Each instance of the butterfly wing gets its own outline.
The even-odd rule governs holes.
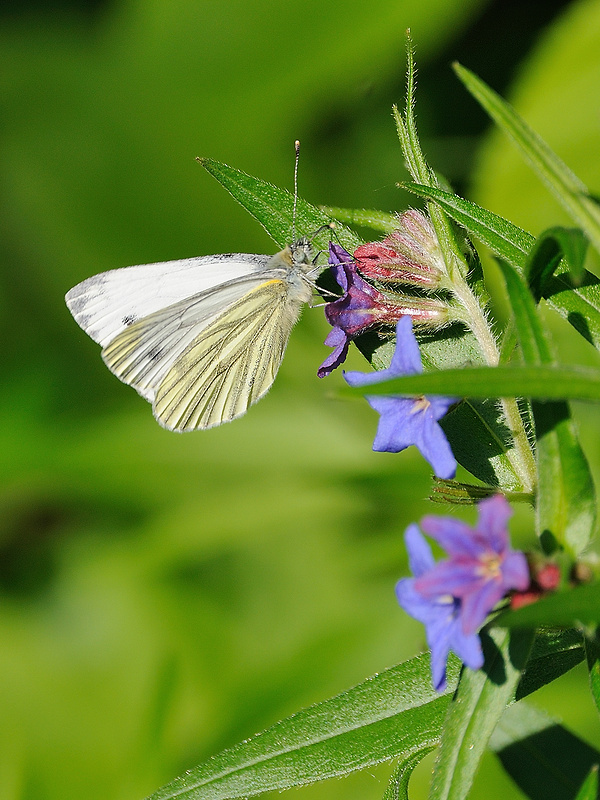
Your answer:
[[[90,337],[105,348],[126,328],[145,318],[186,299],[227,283],[263,272],[270,258],[264,255],[240,254],[222,254],[115,269],[94,276],[77,285],[66,294],[66,303],[76,321]]]
[[[209,428],[234,419],[244,414],[250,405],[259,400],[270,388],[280,366],[291,330],[298,318],[303,303],[307,298],[292,290],[286,277],[264,280],[206,326],[174,364],[158,388],[153,407],[155,417],[163,427],[176,431],[187,431],[199,428]]]

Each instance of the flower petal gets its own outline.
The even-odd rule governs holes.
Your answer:
[[[420,412],[423,418],[422,423],[415,432],[414,443],[424,457],[432,467],[437,477],[448,480],[453,478],[456,473],[457,463],[443,430],[428,412]]]
[[[513,589],[524,591],[529,587],[531,581],[529,567],[525,556],[521,551],[511,551],[506,555],[501,568],[504,592]]]
[[[399,604],[405,612],[426,626],[426,627],[436,620],[439,614],[438,610],[434,603],[417,592],[414,587],[415,578],[403,578],[398,581],[396,585],[396,596]]]
[[[427,515],[421,521],[421,528],[425,533],[439,543],[451,557],[464,557],[477,559],[482,552],[482,547],[480,543],[473,535],[473,529],[461,520],[448,517],[442,517],[435,515]]]
[[[409,565],[412,573],[417,578],[434,567],[435,563],[431,549],[429,545],[420,531],[418,525],[413,523],[407,527],[404,535],[406,548],[409,558]]]
[[[481,668],[484,663],[484,658],[482,650],[480,638],[477,634],[465,635],[461,628],[460,624],[457,620],[451,641],[451,648],[465,665],[471,669],[476,670]]]
[[[459,562],[453,559],[447,559],[439,562],[425,574],[416,578],[416,590],[425,596],[432,598],[447,594],[456,597],[461,597],[479,588],[482,579],[475,575],[472,562]]]
[[[396,344],[393,356],[390,363],[390,368],[381,372],[386,374],[386,379],[413,374],[418,374],[423,371],[419,347],[415,336],[412,329],[412,320],[410,316],[404,316],[397,322],[396,329]]]
[[[505,497],[499,493],[478,503],[479,519],[475,529],[481,536],[485,537],[495,552],[501,553],[507,548],[509,540],[507,526],[509,520],[513,513],[512,509]]]
[[[336,281],[342,290],[346,292],[348,288],[348,280],[346,271],[343,265],[353,263],[352,256],[340,245],[330,241],[329,246],[329,264]]]
[[[320,366],[317,372],[318,377],[322,378],[328,375],[345,361],[349,346],[350,340],[346,333],[340,328],[334,327],[329,333],[324,343],[328,346],[334,347],[334,349],[325,359]]]
[[[446,687],[446,668],[448,656],[451,646],[452,626],[444,622],[443,624],[427,628],[427,640],[431,653],[431,663],[432,681],[435,689],[439,692],[443,691]]]
[[[483,623],[496,604],[504,595],[505,591],[500,580],[489,580],[482,583],[478,590],[466,594],[462,599],[462,608],[461,612],[462,628],[463,632],[467,635],[474,633]]]
[[[414,433],[412,429],[412,416],[411,412],[414,405],[414,399],[389,396],[366,396],[367,401],[380,415],[377,431],[373,444],[373,450],[380,452],[386,452],[397,453],[414,443]]]

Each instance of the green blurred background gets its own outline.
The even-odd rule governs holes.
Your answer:
[[[0,445],[0,800],[139,800],[186,768],[310,703],[326,698],[423,648],[423,631],[395,605],[393,583],[407,570],[401,531],[428,510],[429,467],[413,452],[392,456],[370,452],[376,417],[364,403],[339,399],[340,375],[321,382],[316,377],[327,329],[321,310],[307,310],[293,336],[275,388],[242,420],[209,432],[178,436],[158,428],[146,403],[106,371],[96,346],[69,317],[62,296],[74,283],[107,268],[223,251],[273,252],[268,236],[193,160],[208,155],[282,186],[292,186],[294,138],[301,139],[300,192],[313,203],[401,210],[414,201],[394,187],[406,177],[390,114],[391,104],[403,98],[404,30],[411,26],[419,64],[418,120],[426,153],[458,190],[535,233],[567,218],[454,79],[449,64],[457,58],[506,95],[593,190],[600,189],[600,6],[591,0],[527,4],[517,0],[347,0],[282,2],[278,0],[125,0],[49,3],[13,0],[0,10],[1,339],[3,356]],[[535,701],[559,714],[579,735],[600,746],[597,722],[580,669],[537,695]],[[380,798],[391,767],[385,766],[348,778],[300,790],[304,798]],[[490,755],[473,790],[473,798],[520,797]],[[600,462],[597,417],[587,408],[577,408],[585,444],[598,478]],[[558,324],[558,346],[565,359],[595,364],[591,349]],[[519,509],[513,528],[521,545],[531,542],[531,517]],[[415,773],[415,798],[425,794],[430,760]]]

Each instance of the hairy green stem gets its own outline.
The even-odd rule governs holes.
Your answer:
[[[507,456],[526,493],[532,493],[535,487],[537,471],[535,460],[527,436],[522,418],[515,398],[501,398],[500,403],[515,446],[507,452]],[[494,336],[487,321],[486,315],[477,298],[457,269],[453,273],[452,292],[465,310],[465,321],[469,326],[479,343],[483,356],[489,366],[497,366],[499,362],[499,350]]]
[[[499,365],[500,355],[498,345],[490,327],[485,311],[477,297],[471,289],[466,280],[468,268],[446,216],[433,202],[428,204],[430,216],[447,263],[449,281],[447,287],[458,301],[464,311],[463,321],[470,328],[477,340],[486,363],[490,366]],[[526,494],[533,494],[536,485],[537,475],[536,464],[521,415],[515,398],[501,398],[500,402],[514,445],[506,454]]]

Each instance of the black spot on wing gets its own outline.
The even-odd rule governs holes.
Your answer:
[[[150,361],[155,362],[161,358],[162,354],[162,350],[159,346],[155,346],[150,348],[147,352],[146,356]]]
[[[125,315],[122,319],[122,324],[126,327],[128,327],[133,324],[137,321],[137,317],[133,314]]]

